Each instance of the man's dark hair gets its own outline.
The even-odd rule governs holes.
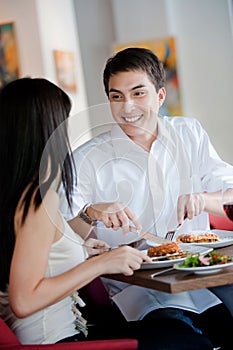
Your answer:
[[[106,94],[109,96],[109,80],[111,76],[120,72],[137,71],[141,71],[146,73],[158,92],[160,88],[164,86],[165,82],[165,71],[162,63],[154,53],[150,50],[143,48],[132,47],[134,48],[127,48],[117,53],[112,57],[107,60],[103,75],[103,80]]]

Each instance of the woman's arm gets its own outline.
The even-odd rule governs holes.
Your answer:
[[[41,205],[39,209],[35,212],[33,208],[30,208],[28,216],[23,227],[17,229],[16,242],[11,268],[10,279],[10,287],[9,291],[11,307],[18,317],[24,317],[55,303],[82,287],[99,275],[111,273],[122,273],[126,275],[132,275],[133,271],[139,268],[143,260],[150,261],[144,254],[130,247],[122,247],[92,258],[59,275],[49,278],[44,277],[48,261],[49,254],[52,243],[61,237],[59,222],[58,204],[58,196],[50,191],[46,197],[46,205]],[[44,208],[50,208],[49,212]]]

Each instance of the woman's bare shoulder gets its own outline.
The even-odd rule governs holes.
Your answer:
[[[57,218],[59,207],[59,197],[57,193],[52,189],[49,189],[43,199],[41,205],[37,208],[36,209],[33,202],[34,200],[34,196],[32,197],[30,206],[29,207],[26,219],[26,222],[34,220],[40,218],[38,219],[45,220],[47,216],[49,218],[53,221]],[[21,200],[16,211],[15,216],[15,225],[16,231],[21,225],[23,215],[24,211],[24,206],[20,205],[23,203],[22,202]],[[22,196],[22,200],[23,198],[25,196]]]

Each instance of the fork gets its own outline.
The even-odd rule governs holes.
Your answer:
[[[167,239],[171,241],[172,241],[173,238],[176,232],[179,227],[179,225],[176,229],[169,231],[166,233],[165,239]]]
[[[187,215],[185,215],[184,220],[182,224],[178,224],[174,230],[171,230],[166,233],[165,238],[171,241],[172,241],[172,240],[174,236],[177,231],[186,220],[187,219]]]
[[[173,238],[176,232],[180,227],[182,225],[178,224],[174,230],[171,230],[167,232],[165,238],[171,241],[172,241]]]

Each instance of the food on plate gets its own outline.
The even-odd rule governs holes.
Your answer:
[[[183,234],[179,236],[176,238],[176,242],[185,243],[204,243],[215,242],[219,242],[220,240],[218,235],[214,233],[200,233],[196,234]]]
[[[170,242],[172,243],[163,244],[158,246],[150,247],[147,252],[147,253],[149,257],[164,256],[169,254],[173,254],[177,253],[180,254],[184,253],[183,251],[176,242]]]
[[[199,254],[195,255],[189,255],[183,263],[184,264],[180,265],[178,266],[182,268],[187,267],[201,267],[215,265],[220,265],[228,263],[233,261],[233,257],[225,254],[217,254],[216,251],[213,251],[208,254],[204,256]]]

